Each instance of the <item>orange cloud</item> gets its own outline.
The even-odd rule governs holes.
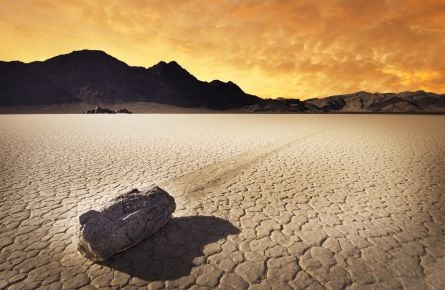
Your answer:
[[[371,1],[349,0],[217,0],[213,1],[195,0],[125,0],[73,0],[67,1],[45,0],[0,0],[0,59],[29,61],[46,59],[54,55],[84,48],[105,50],[110,54],[132,65],[149,66],[161,60],[176,60],[197,77],[207,80],[215,78],[234,81],[248,92],[265,97],[315,97],[363,90],[374,91],[397,91],[422,89],[438,92],[445,92],[445,3],[441,0],[375,0]]]

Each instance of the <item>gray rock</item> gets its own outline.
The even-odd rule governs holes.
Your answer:
[[[117,113],[132,114],[132,112],[125,108],[121,109],[120,109],[115,112]]]
[[[112,200],[100,210],[91,210],[79,216],[80,225],[78,250],[85,256],[93,261],[103,261],[109,258],[116,253],[123,251],[135,245],[144,239],[152,235],[168,222],[176,207],[176,205],[173,197],[159,187],[156,186],[148,190],[142,191],[135,189],[123,194]]]
[[[99,106],[97,106],[97,107],[91,110],[88,110],[84,113],[89,114],[115,114],[116,112],[107,108],[103,108]]]

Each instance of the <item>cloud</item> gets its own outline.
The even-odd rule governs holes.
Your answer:
[[[36,0],[0,1],[0,36],[5,40],[0,46],[0,58],[27,60],[44,59],[60,53],[82,48],[101,49],[133,65],[149,66],[160,60],[176,60],[198,77],[207,80],[215,78],[234,81],[248,92],[267,97],[277,97],[281,96],[307,98],[362,90],[375,91],[397,91],[422,89],[439,92],[445,92],[445,3],[440,0],[377,0],[370,1],[348,0],[218,0],[213,1],[195,0],[126,0],[76,0],[70,1]]]

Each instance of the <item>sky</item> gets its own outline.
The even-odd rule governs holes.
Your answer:
[[[235,82],[246,92],[268,98],[286,97],[304,99],[359,91],[382,92],[396,92],[420,89],[440,93],[445,92],[445,0],[188,0],[0,0],[0,60],[19,60],[27,62],[46,59],[56,55],[82,49],[93,49],[102,50],[131,65],[149,67],[162,60],[167,61],[174,60],[201,80],[209,81],[216,79]]]

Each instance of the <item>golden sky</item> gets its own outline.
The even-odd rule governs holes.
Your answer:
[[[386,92],[422,89],[437,92],[445,92],[445,0],[181,0],[0,0],[0,59],[29,61],[46,59],[59,54],[81,49],[96,49],[103,50],[131,65],[150,66],[161,60],[175,60],[198,78],[209,81],[213,79],[232,80],[247,92],[264,97],[285,97],[306,98],[353,92],[361,90]]]

